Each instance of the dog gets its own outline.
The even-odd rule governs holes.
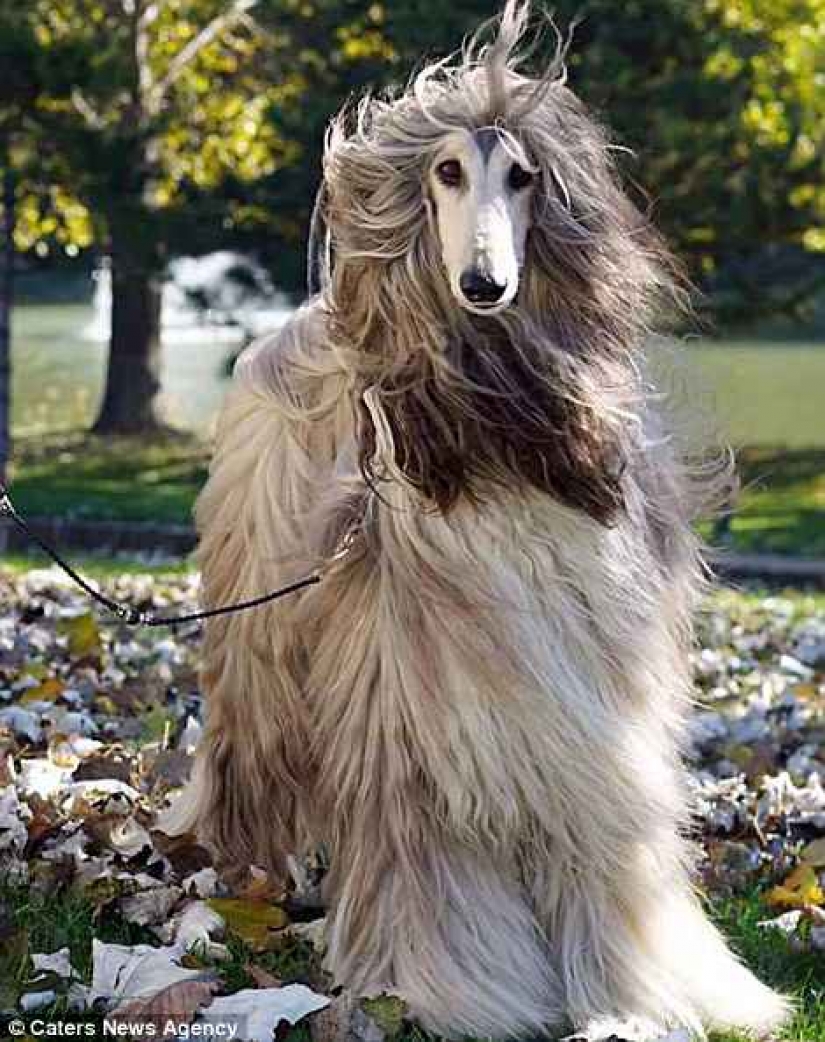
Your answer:
[[[424,1027],[447,1036],[520,1037],[568,1024],[591,1037],[656,1037],[670,1029],[734,1028],[762,1036],[784,1020],[788,1003],[750,975],[705,916],[691,882],[690,804],[681,757],[691,696],[688,661],[692,610],[706,583],[700,547],[690,525],[712,479],[697,473],[643,372],[641,350],[664,316],[684,299],[677,271],[660,237],[623,191],[606,134],[564,82],[564,46],[541,73],[526,73],[519,57],[531,32],[528,3],[509,0],[494,28],[477,34],[456,57],[428,66],[395,96],[366,98],[334,119],[327,137],[313,253],[321,287],[281,331],[242,354],[219,425],[216,453],[196,510],[205,605],[231,604],[318,569],[322,581],[287,600],[207,623],[202,673],[207,719],[192,789],[177,813],[178,828],[195,828],[225,865],[257,864],[284,873],[291,856],[321,843],[329,849],[327,967],[337,983],[359,994],[398,993]]]

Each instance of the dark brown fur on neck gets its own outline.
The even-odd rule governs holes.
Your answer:
[[[448,371],[437,370],[425,355],[418,361],[423,370],[414,372],[412,366],[383,379],[377,391],[392,434],[396,466],[413,486],[441,512],[449,512],[463,498],[479,503],[501,488],[537,489],[607,525],[612,522],[623,507],[620,451],[594,408],[588,407],[586,390],[580,379],[584,363],[571,357],[515,347],[502,333],[494,337],[487,334],[479,346],[461,340],[447,346]],[[376,433],[367,407],[361,402],[359,421],[359,464],[368,481],[375,482],[384,476],[375,460]]]

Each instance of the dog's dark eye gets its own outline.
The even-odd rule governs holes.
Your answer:
[[[510,169],[508,177],[509,186],[516,191],[524,189],[532,182],[533,178],[532,173],[517,164],[513,164]]]
[[[436,173],[439,179],[444,185],[454,187],[460,185],[462,178],[462,169],[460,163],[456,160],[445,160],[437,165],[436,169]]]

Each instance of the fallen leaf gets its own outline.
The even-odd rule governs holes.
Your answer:
[[[28,833],[27,826],[32,816],[30,809],[25,803],[21,803],[14,785],[9,785],[0,791],[0,852],[6,852],[15,853],[23,850],[28,841]]]
[[[92,984],[89,1001],[93,1003],[100,999],[142,999],[155,997],[158,992],[172,984],[187,981],[205,982],[214,979],[214,975],[207,975],[202,971],[183,968],[178,964],[179,952],[176,947],[153,948],[147,945],[138,945],[133,947],[104,943],[94,937],[92,944],[93,962]]]
[[[45,679],[36,686],[29,687],[19,699],[17,704],[24,705],[39,702],[54,702],[60,697],[65,689],[65,683],[58,678],[50,677]]]
[[[100,632],[96,618],[90,613],[85,613],[58,620],[56,628],[57,632],[68,637],[68,648],[71,656],[75,658],[85,658],[99,655],[102,646]]]
[[[225,922],[221,915],[203,901],[194,901],[183,911],[174,933],[174,942],[180,951],[188,952],[193,949],[197,955],[202,953],[206,958],[222,961],[229,957],[229,950],[222,944],[217,943],[213,938],[222,936],[225,929]]]
[[[41,757],[22,760],[17,784],[20,791],[25,794],[35,793],[44,799],[50,799],[62,793],[70,783],[71,775],[71,769],[59,766],[50,759]]]
[[[269,940],[270,931],[283,929],[288,923],[288,917],[281,908],[263,901],[248,900],[237,898],[211,898],[206,904],[225,921],[228,931],[236,935],[253,948],[259,950],[265,948]]]
[[[363,1010],[378,1026],[388,1037],[392,1037],[400,1032],[407,1010],[406,1003],[398,996],[386,994],[373,998],[362,998],[360,1005]]]
[[[15,705],[0,709],[0,725],[5,727],[16,736],[24,737],[33,744],[37,744],[42,736],[42,729],[40,725],[38,716],[33,712]]]
[[[360,1003],[349,991],[345,991],[334,999],[330,1006],[322,1010],[312,1017],[310,1029],[313,1042],[385,1042],[387,1036],[384,1030],[363,1008],[363,999]]]
[[[308,1015],[329,1005],[330,999],[314,992],[304,985],[294,984],[279,988],[261,990],[245,989],[232,995],[215,999],[206,1012],[206,1018],[210,1021],[226,1018],[238,1018],[242,1025],[242,1036],[248,1042],[272,1042],[273,1033],[280,1022],[285,1021],[293,1025]]]
[[[776,907],[801,908],[808,905],[822,905],[825,901],[825,895],[820,887],[816,873],[813,867],[808,864],[802,864],[797,867],[786,879],[783,883],[772,888],[767,895],[766,900],[769,905]]]
[[[42,988],[38,983],[37,990],[25,991],[22,993],[18,1001],[18,1006],[22,1012],[27,1013],[38,1010],[55,1002],[57,998],[57,992],[50,988]]]
[[[804,914],[801,909],[793,909],[775,918],[757,922],[758,927],[764,929],[777,930],[787,936],[790,936],[798,930],[800,924],[803,920]]]
[[[106,907],[116,900],[133,895],[137,885],[130,881],[113,877],[108,874],[93,879],[84,886],[81,879],[79,880],[84,898],[94,906],[96,918],[100,915]]]
[[[117,746],[87,757],[75,768],[73,776],[74,781],[91,781],[103,779],[116,779],[127,784],[132,782],[135,763],[133,756]]]
[[[326,918],[321,918],[303,923],[292,923],[284,931],[291,937],[310,944],[317,955],[323,956],[326,952],[327,945],[326,930]]]
[[[59,833],[61,826],[44,812],[36,812],[28,825],[28,841],[25,851],[26,858],[30,859],[36,855],[46,841]]]
[[[164,922],[180,899],[182,895],[181,889],[176,886],[160,886],[125,897],[119,903],[120,912],[125,920],[136,925],[151,926]]]
[[[825,837],[821,837],[808,844],[801,852],[801,859],[803,863],[810,865],[814,868],[825,868]]]
[[[283,886],[280,881],[274,879],[265,871],[253,865],[249,870],[249,880],[238,893],[239,898],[246,901],[265,902],[270,902],[279,898],[283,895]]]
[[[125,1036],[132,1042],[140,1042],[145,1039],[163,1038],[168,1024],[172,1022],[178,1032],[182,1025],[191,1023],[200,1009],[209,1004],[220,985],[218,981],[182,981],[164,988],[149,998],[132,1000],[117,1007],[107,1019],[112,1022],[139,1026],[144,1030],[130,1030]]]
[[[340,995],[333,999],[329,1005],[313,1016],[310,1025],[312,1042],[357,1042],[352,1023],[353,1015],[356,1008],[356,1001],[351,991],[345,991]]]
[[[203,899],[215,896],[218,882],[218,875],[214,868],[210,866],[186,876],[183,880],[181,885],[185,893],[190,896],[195,896]]]
[[[37,680],[43,680],[48,674],[48,668],[44,662],[29,662],[22,671],[22,677],[31,677]]]
[[[109,832],[108,843],[121,857],[128,859],[134,857],[142,851],[152,849],[152,840],[149,833],[135,818],[130,816],[115,823]]]
[[[71,964],[69,947],[65,947],[53,953],[33,953],[31,957],[33,969],[36,973],[52,973],[65,980],[69,980],[80,976]]]
[[[282,986],[282,982],[272,974],[264,968],[254,964],[248,963],[244,968],[258,988],[277,988]]]
[[[191,833],[186,833],[176,836],[169,836],[158,829],[151,829],[151,835],[155,849],[169,861],[175,872],[181,876],[188,876],[203,869],[211,869],[211,858],[207,850],[197,842],[195,835]]]
[[[168,749],[158,751],[147,771],[147,782],[150,787],[161,785],[166,789],[176,789],[182,787],[191,776],[193,759],[191,755],[180,749]]]

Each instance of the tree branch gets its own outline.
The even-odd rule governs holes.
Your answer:
[[[136,3],[134,30],[134,39],[135,57],[138,85],[138,93],[141,109],[145,106],[151,97],[154,86],[149,53],[150,48],[149,39],[149,27],[159,11],[154,3],[143,7],[141,3]]]
[[[258,0],[236,0],[230,8],[207,24],[175,57],[170,63],[165,75],[157,82],[148,100],[150,109],[155,112],[161,105],[169,90],[199,54],[225,31],[243,20],[250,9],[255,6]]]
[[[96,129],[100,129],[104,123],[102,118],[85,97],[79,88],[76,87],[72,89],[71,96],[72,105],[87,125]]]

